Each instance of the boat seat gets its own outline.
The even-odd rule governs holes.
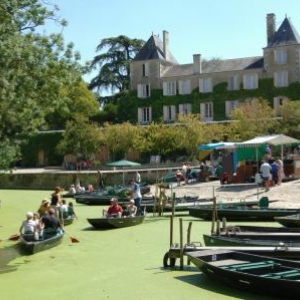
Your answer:
[[[232,265],[228,266],[224,266],[223,268],[234,271],[240,271],[256,269],[261,268],[270,267],[274,267],[280,265],[272,261],[263,261],[261,262],[252,263],[240,264]]]
[[[262,275],[262,277],[270,277],[280,279],[286,279],[294,277],[300,277],[300,270],[298,269],[293,269],[295,270],[291,270],[280,272],[278,272],[270,273]]]

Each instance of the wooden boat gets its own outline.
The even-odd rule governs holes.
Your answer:
[[[255,247],[259,246],[264,247],[280,247],[284,246],[289,247],[300,247],[300,241],[299,236],[295,237],[283,234],[282,236],[277,235],[275,236],[266,236],[268,235],[254,236],[256,235],[243,237],[239,236],[233,236],[215,235],[203,234],[203,238],[205,246],[241,246],[250,247],[254,246]]]
[[[242,232],[257,232],[276,233],[288,233],[293,232],[300,233],[300,229],[298,228],[289,228],[281,226],[279,227],[260,226],[244,225],[228,225],[223,228],[219,229],[221,233],[226,232],[226,234],[230,234],[237,232],[241,233]]]
[[[62,224],[64,225],[62,226],[67,226],[72,224],[74,222],[75,218],[76,217],[71,217],[71,216],[66,218],[60,219],[61,223]]]
[[[26,241],[22,235],[20,237],[20,245],[21,251],[24,251],[24,253],[29,254],[35,254],[35,253],[43,251],[56,246],[60,244],[62,241],[65,234],[66,233],[62,232],[52,237],[47,239],[43,239],[35,241]]]
[[[143,214],[143,216],[129,217],[125,217],[117,218],[119,217],[113,218],[88,218],[87,221],[96,229],[107,229],[120,228],[134,226],[141,224],[144,221],[145,217]]]
[[[163,265],[165,268],[170,267],[174,267],[176,263],[176,259],[180,257],[182,250],[182,254],[185,255],[190,252],[200,251],[205,250],[229,250],[249,253],[252,254],[267,256],[285,259],[298,260],[300,259],[300,247],[289,247],[285,245],[275,246],[238,246],[234,245],[228,246],[204,246],[203,247],[201,243],[193,244],[188,244],[184,245],[183,250],[180,249],[179,244],[175,244],[171,246],[168,252],[166,252],[163,258]]]
[[[92,193],[86,193],[74,196],[76,203],[84,204],[89,205],[110,205],[110,201],[113,196],[114,196],[118,197],[119,201],[119,205],[121,202],[128,202],[128,194],[127,194],[130,187],[126,186],[120,186],[118,187],[108,187],[102,191],[96,191]],[[143,200],[152,200],[154,196],[146,196],[146,194],[150,192],[150,186],[146,185],[144,185],[140,187],[143,198]]]
[[[187,255],[192,263],[199,268],[199,270],[215,281],[224,283],[236,288],[242,289],[252,293],[259,293],[283,299],[298,299],[300,291],[300,262],[280,259],[229,250],[202,250],[204,251],[189,252]]]
[[[294,215],[285,216],[279,217],[275,217],[275,220],[282,225],[289,228],[299,228],[300,231],[300,214],[296,214]]]
[[[217,216],[219,219],[226,218],[226,220],[232,221],[236,220],[241,221],[275,221],[275,217],[279,217],[284,216],[296,214],[300,213],[300,209],[295,209],[273,208],[258,208],[243,206],[239,207],[227,208],[217,208]],[[189,215],[194,217],[199,218],[206,220],[212,220],[213,212],[213,208],[197,207],[189,207]]]

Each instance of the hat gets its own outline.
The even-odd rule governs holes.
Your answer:
[[[27,218],[32,218],[33,217],[33,213],[31,212],[27,212],[26,215]]]
[[[134,199],[130,199],[129,202],[131,203],[135,203]]]
[[[49,204],[51,202],[49,200],[45,198],[45,199],[42,200],[41,205]]]

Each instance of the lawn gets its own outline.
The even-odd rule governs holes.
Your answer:
[[[21,256],[17,249],[17,243],[5,240],[12,235],[18,232],[19,227],[27,211],[36,211],[42,199],[50,196],[50,191],[42,191],[0,190],[1,203],[0,214],[0,238],[4,241],[0,242],[0,286],[1,300],[15,299],[26,300],[38,299],[49,300],[56,299],[60,300],[109,299],[114,300],[141,299],[145,300],[210,299],[269,299],[242,292],[211,282],[193,266],[185,266],[184,270],[180,270],[178,259],[175,269],[166,269],[162,267],[163,256],[169,248],[170,226],[170,216],[155,217],[151,214],[147,215],[145,222],[138,226],[120,229],[101,231],[93,230],[85,218],[101,216],[103,207],[97,206],[87,206],[74,203],[76,212],[79,218],[72,225],[65,227],[68,235],[60,246],[29,256]],[[179,242],[179,218],[183,219],[184,234],[185,236],[189,221],[194,221],[192,227],[192,241],[202,241],[201,234],[210,231],[210,223],[192,218],[187,215],[175,217],[174,224],[174,242]],[[75,237],[81,243],[72,243],[70,237]]]

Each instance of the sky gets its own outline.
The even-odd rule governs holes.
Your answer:
[[[263,49],[266,45],[266,15],[273,12],[276,16],[276,30],[287,15],[296,29],[300,34],[300,1],[294,0],[186,0],[154,0],[150,1],[134,0],[48,0],[60,8],[59,15],[68,21],[68,26],[61,32],[66,43],[72,42],[75,44],[74,48],[81,53],[81,64],[91,60],[97,55],[96,48],[102,39],[122,35],[147,41],[153,33],[162,38],[163,29],[169,32],[169,44],[171,52],[180,64],[192,63],[194,54],[201,54],[203,59],[210,59],[214,58],[225,59],[258,56],[262,56]],[[47,24],[43,32],[48,34],[61,31],[62,30],[53,24]],[[84,76],[85,81],[90,81],[94,74]]]

